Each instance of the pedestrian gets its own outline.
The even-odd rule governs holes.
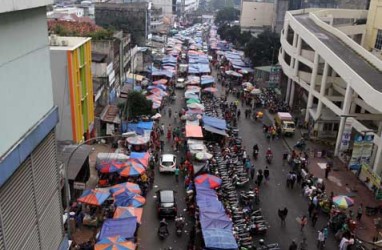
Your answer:
[[[293,240],[289,247],[289,250],[297,250],[298,248],[297,244],[296,244],[295,240]]]
[[[297,178],[297,175],[294,173],[292,173],[291,178],[290,186],[292,190],[293,188]]]
[[[171,108],[169,106],[168,110],[168,114],[169,118],[171,118],[172,112]]]
[[[237,117],[239,121],[240,119],[241,112],[240,109],[238,109],[237,113]]]
[[[268,180],[269,182],[269,177],[270,173],[268,167],[267,165],[264,171],[264,175],[266,183]]]
[[[304,237],[300,243],[299,244],[299,250],[307,250],[308,249],[308,245],[306,241],[308,240]]]
[[[313,211],[315,207],[315,206],[312,201],[309,201],[308,211],[309,217],[310,219],[312,216]]]
[[[287,163],[288,155],[288,151],[285,151],[283,154],[283,159],[282,157],[283,163],[283,167],[286,161]]]
[[[280,210],[278,210],[278,215],[281,221],[281,225],[285,225],[285,221],[288,213],[288,210],[285,206],[283,210],[278,209]]]
[[[178,183],[179,179],[179,174],[180,170],[178,166],[177,165],[174,171],[175,179],[176,183]]]
[[[252,164],[250,171],[251,180],[253,180],[255,175],[255,166]]]
[[[250,159],[246,159],[245,163],[244,167],[245,165],[245,168],[247,175],[250,173],[252,165],[251,164]]]
[[[324,248],[325,238],[323,231],[324,230],[320,230],[319,232],[318,230],[317,246],[318,249],[321,250]]]
[[[325,178],[327,179],[329,174],[331,170],[331,168],[330,164],[327,163],[326,165],[325,172]]]
[[[325,226],[322,231],[324,236],[324,243],[323,247],[325,247],[325,243],[329,235],[329,230],[327,226]]]
[[[169,143],[171,141],[171,137],[172,133],[170,129],[170,127],[167,132],[167,139]]]
[[[264,176],[263,175],[262,170],[260,169],[257,174],[257,182],[256,182],[258,186],[260,186]]]
[[[161,137],[160,142],[160,150],[163,151],[164,149],[164,141]]]
[[[357,221],[360,221],[362,217],[363,213],[363,204],[361,203],[358,208],[357,211],[357,218],[356,216]]]
[[[312,214],[311,221],[312,219],[312,225],[314,228],[318,220],[318,214],[317,210],[314,210]]]
[[[302,232],[304,228],[307,223],[307,218],[304,214],[300,219],[300,231]]]

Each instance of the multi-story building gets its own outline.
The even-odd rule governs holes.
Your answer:
[[[93,137],[94,119],[93,88],[91,69],[91,38],[75,37],[63,37],[52,35],[50,37],[50,49],[54,102],[59,108],[60,120],[56,128],[56,136],[59,141],[71,141],[75,143],[79,143]]]
[[[375,55],[381,59],[382,59],[382,2],[380,1],[371,1],[368,14],[366,30],[366,36],[363,45],[367,50],[372,51]]]
[[[134,2],[122,3],[117,0],[106,3],[96,3],[95,8],[96,24],[106,28],[111,27],[115,28],[117,30],[121,30],[125,33],[131,33],[131,39],[134,44],[145,45],[147,39],[151,33],[150,29],[151,25],[151,3],[147,2]]]
[[[298,107],[305,111],[303,119],[311,125],[312,135],[318,137],[335,137],[336,141],[334,154],[338,155],[349,148],[349,139],[354,133],[373,136],[372,145],[361,152],[362,156],[359,160],[367,163],[370,167],[370,171],[380,177],[382,172],[382,89],[381,85],[382,73],[382,61],[361,45],[366,44],[366,48],[378,46],[379,40],[378,32],[373,29],[367,29],[366,20],[369,26],[382,18],[378,5],[378,0],[372,0],[371,4],[372,8],[369,12],[365,10],[326,9],[317,10],[309,9],[286,12],[284,28],[281,33],[281,47],[279,55],[279,62],[284,73],[288,78],[286,90],[286,102],[293,107]],[[372,181],[368,183],[376,183]]]
[[[55,127],[58,121],[58,109],[54,105],[53,99],[46,14],[46,5],[53,3],[49,0],[36,0],[30,1],[15,0],[2,2],[0,9],[0,81],[2,88],[0,92],[1,115],[0,133],[0,249],[63,249],[69,242],[64,240],[60,186],[60,181],[56,155]]]
[[[274,1],[272,0],[265,1],[253,0],[243,0],[241,3],[240,22],[240,26],[242,31],[251,31],[255,32],[257,31],[261,31],[267,28],[272,28]]]

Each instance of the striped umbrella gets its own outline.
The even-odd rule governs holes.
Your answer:
[[[122,169],[127,166],[125,162],[113,161],[103,161],[98,164],[97,163],[97,168],[99,172],[104,173],[113,173],[118,171]]]
[[[333,201],[334,205],[335,205],[339,208],[346,209],[354,205],[354,200],[348,196],[340,195],[338,196],[333,197]]]
[[[134,176],[138,176],[145,172],[145,168],[143,165],[136,161],[128,159],[130,160],[126,162],[127,166],[119,172],[120,176],[125,177]]]
[[[100,206],[110,197],[110,192],[108,192],[92,189],[87,189],[89,190],[85,190],[83,193],[77,200],[79,202],[91,205]]]
[[[94,250],[134,250],[136,249],[136,245],[132,242],[130,241],[126,241],[126,240],[119,236],[114,236],[116,237],[109,237],[101,239],[94,247]]]
[[[126,193],[126,192],[115,196],[114,199],[114,204],[117,206],[125,206],[142,207],[145,203],[145,198],[142,196],[137,194],[131,193]]]
[[[125,192],[129,192],[139,194],[141,194],[141,190],[138,184],[130,182],[124,182],[126,183],[121,183],[113,186],[110,188],[110,192],[114,195],[113,196],[120,194],[119,193]]]
[[[141,224],[143,211],[143,208],[138,208],[130,206],[126,207],[120,206],[116,208],[113,218],[124,218],[133,217],[137,217],[137,221],[140,225]]]
[[[213,188],[211,189],[216,188],[220,186],[222,181],[221,179],[213,175],[207,174],[203,174],[198,176],[194,179],[195,184],[197,184],[206,187]]]

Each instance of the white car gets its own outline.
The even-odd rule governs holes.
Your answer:
[[[176,168],[176,156],[172,154],[164,154],[160,156],[159,171],[160,173],[165,172],[174,172]]]

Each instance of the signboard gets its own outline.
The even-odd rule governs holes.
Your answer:
[[[363,142],[363,136],[358,134],[355,137],[353,145],[353,149],[351,158],[349,162],[349,169],[352,170],[359,170],[359,169],[361,166],[361,161]]]
[[[73,188],[79,190],[85,190],[86,188],[86,183],[78,182],[74,182],[73,184]]]
[[[375,199],[380,200],[382,200],[382,189],[380,188],[378,189],[377,190],[375,194]]]
[[[352,123],[349,121],[348,120],[345,124],[342,136],[341,144],[340,145],[340,149],[339,149],[342,153],[342,151],[346,151],[349,147],[350,139],[351,139]]]
[[[376,188],[380,187],[381,183],[381,178],[375,173],[372,170],[368,164],[362,164],[362,165],[359,178],[362,181],[372,190],[374,185]]]
[[[370,160],[372,153],[373,149],[373,145],[374,135],[370,134],[366,134],[364,137],[362,149],[361,158],[361,163],[363,163],[370,164]]]

